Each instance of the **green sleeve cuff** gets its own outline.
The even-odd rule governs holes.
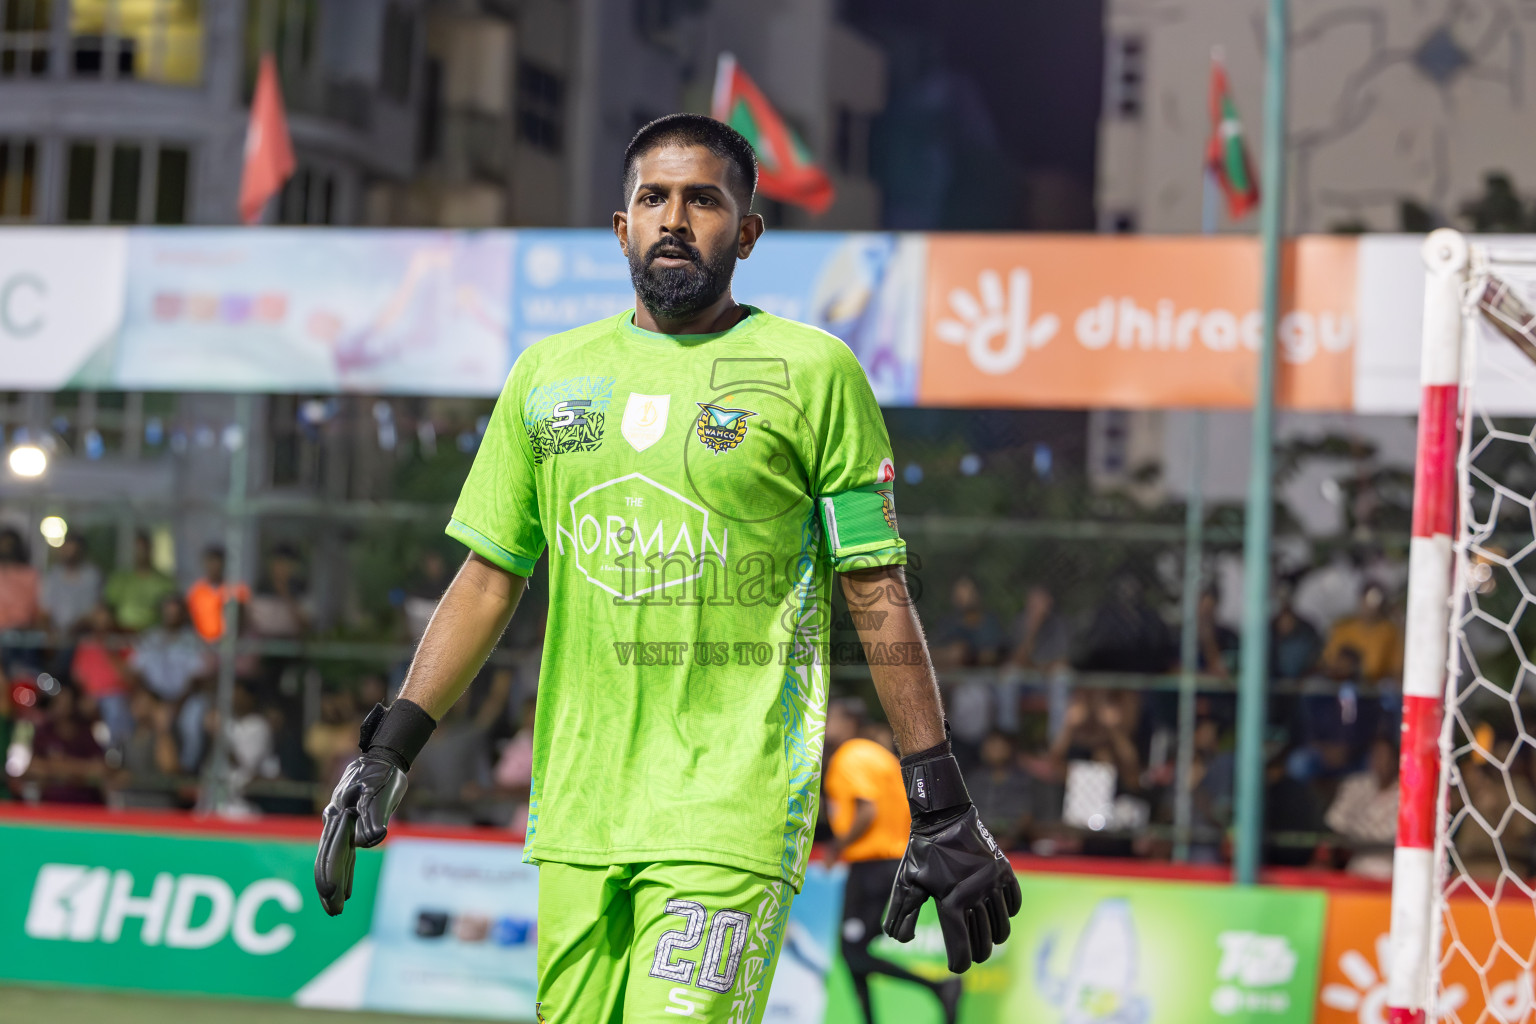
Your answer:
[[[536,560],[510,552],[483,534],[454,517],[446,528],[445,533],[464,544],[474,552],[498,567],[516,575],[527,577],[532,574]]]
[[[891,565],[903,565],[907,563],[906,545],[904,540],[898,539],[893,542],[873,542],[854,548],[846,548],[832,554],[830,560],[834,571],[845,572]]]

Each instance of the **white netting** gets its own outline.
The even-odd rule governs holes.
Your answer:
[[[1450,750],[1442,763],[1442,807],[1446,815],[1439,914],[1443,940],[1436,1005],[1438,1019],[1463,1024],[1511,1024],[1536,1020],[1536,712],[1536,314],[1536,244],[1502,254],[1475,249],[1463,349],[1462,447],[1459,465],[1459,526],[1453,588],[1451,666],[1445,735]]]

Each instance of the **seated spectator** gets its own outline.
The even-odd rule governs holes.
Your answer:
[[[1278,609],[1272,621],[1271,632],[1271,673],[1274,678],[1284,680],[1302,679],[1314,669],[1322,648],[1321,638],[1316,628],[1294,609],[1287,591],[1281,596]]]
[[[1201,591],[1197,607],[1197,672],[1225,681],[1231,680],[1237,668],[1240,651],[1240,640],[1236,632],[1217,621],[1217,611],[1220,605],[1219,591],[1212,586]],[[1229,692],[1199,694],[1197,705],[1203,714],[1217,718],[1222,729],[1233,727],[1236,719],[1236,694]]]
[[[1330,677],[1338,686],[1337,694],[1306,694],[1299,699],[1297,717],[1292,730],[1294,745],[1287,758],[1286,769],[1290,777],[1303,782],[1337,777],[1354,769],[1365,745],[1361,740],[1375,735],[1376,721],[1370,706],[1362,704],[1357,697],[1361,674],[1359,654],[1351,647],[1342,647],[1330,660]]]
[[[404,801],[409,820],[470,825],[488,819],[490,809],[480,806],[483,798],[496,795],[492,792],[490,733],[505,712],[514,673],[504,669],[493,669],[490,690],[472,711],[469,692],[442,717],[432,740],[412,764],[411,783]],[[506,806],[505,813],[509,819],[512,809]]]
[[[102,577],[100,570],[88,560],[85,542],[79,535],[69,534],[59,550],[59,561],[44,574],[40,589],[40,602],[43,624],[60,634],[71,635],[84,624],[101,599]]]
[[[419,642],[437,606],[438,602],[452,580],[442,553],[434,549],[429,549],[422,554],[419,566],[411,581],[401,594],[400,599],[407,633],[412,644]]]
[[[992,612],[984,607],[980,591],[972,577],[962,575],[955,582],[951,590],[952,613],[941,621],[930,638],[929,647],[934,665],[940,669],[995,665],[999,663],[1006,641],[1000,622]]]
[[[33,739],[32,758],[28,773],[41,783],[40,797],[45,803],[98,804],[104,802],[101,785],[106,768],[103,752],[92,735],[90,723],[80,712],[74,690],[66,685],[50,698],[43,720],[38,726]]]
[[[1134,850],[1130,841],[1122,837],[1098,836],[1099,832],[1118,832],[1139,827],[1148,817],[1146,803],[1139,797],[1141,758],[1133,738],[1135,731],[1134,715],[1128,713],[1136,695],[1091,691],[1073,695],[1062,730],[1051,745],[1049,756],[1065,786],[1061,818],[1065,824],[1089,830],[1081,838],[1080,852],[1090,856],[1130,856]]]
[[[1364,681],[1374,683],[1386,678],[1401,677],[1404,638],[1396,624],[1387,617],[1386,591],[1378,583],[1368,583],[1362,590],[1358,609],[1355,615],[1342,618],[1333,625],[1321,657],[1323,670],[1334,676],[1340,671],[1340,659],[1344,649],[1353,649],[1358,659],[1360,674]]]
[[[179,772],[179,758],[175,733],[175,706],[157,700],[149,691],[140,691],[133,696],[130,706],[135,726],[122,750],[122,767],[117,776],[113,802],[124,807],[169,808],[175,804],[173,779]]]
[[[1493,744],[1491,761],[1474,752],[1457,763],[1462,784],[1452,789],[1450,841],[1465,874],[1480,884],[1483,893],[1488,893],[1504,871],[1501,855],[1508,861],[1509,872],[1522,882],[1531,875],[1532,845],[1536,837],[1536,827],[1525,813],[1536,807],[1536,792],[1525,772],[1511,768],[1507,773],[1499,767],[1509,759],[1512,745],[1508,739]],[[1471,813],[1461,813],[1469,803]]]
[[[153,626],[161,617],[161,601],[176,593],[176,586],[170,578],[154,568],[150,535],[146,532],[140,531],[135,534],[132,567],[114,573],[109,577],[104,590],[105,601],[110,605],[119,627],[127,632],[137,632]]]
[[[199,636],[211,644],[223,636],[226,605],[231,599],[242,604],[250,599],[249,589],[243,584],[229,584],[225,582],[226,560],[225,551],[221,546],[213,545],[206,549],[203,556],[204,575],[189,588],[186,599],[189,617]]]
[[[249,616],[252,633],[259,637],[279,639],[298,639],[308,633],[312,617],[305,586],[300,576],[301,562],[297,550],[290,545],[281,544],[274,549],[268,561],[266,573],[249,604]]]
[[[206,750],[207,740],[205,717],[212,703],[208,694],[200,684],[210,677],[214,667],[213,659],[206,645],[187,621],[185,608],[181,600],[173,595],[162,600],[160,625],[145,631],[138,639],[127,663],[142,684],[158,698],[177,707],[176,725],[179,747],[180,769],[187,773],[195,772]]]
[[[1142,581],[1133,572],[1121,571],[1110,581],[1105,602],[1095,611],[1084,640],[1084,652],[1078,667],[1085,671],[1113,673],[1164,673],[1174,664],[1176,653],[1167,624],[1148,602]]]
[[[980,748],[980,765],[967,776],[966,783],[981,819],[1005,850],[1027,845],[1035,812],[1033,780],[1018,766],[1013,740],[1001,731],[994,731],[985,738]]]
[[[1392,874],[1393,850],[1396,838],[1399,794],[1398,783],[1398,747],[1389,737],[1378,737],[1372,745],[1369,770],[1345,777],[1323,819],[1330,829],[1354,842],[1346,870],[1351,874],[1378,879],[1389,879]]]
[[[0,528],[0,631],[32,629],[39,621],[39,578],[35,569],[31,566],[27,549],[20,533],[12,527]]]
[[[134,722],[129,699],[130,682],[127,657],[109,607],[99,603],[90,613],[70,663],[70,676],[83,691],[94,699],[110,734],[110,747],[121,748],[133,730]]]
[[[221,809],[222,813],[239,816],[257,814],[256,808],[245,799],[244,790],[255,778],[275,778],[279,772],[274,750],[274,738],[269,721],[258,709],[249,688],[238,684],[232,694],[230,719],[221,726],[230,758],[229,784],[233,801]]]
[[[314,764],[317,778],[324,793],[317,796],[317,803],[323,807],[347,766],[358,754],[359,729],[363,718],[350,691],[341,691],[322,695],[319,718],[309,726],[304,735],[304,750]]]
[[[1016,677],[1019,672],[1032,671],[1048,675],[1046,694],[1049,737],[1053,737],[1058,733],[1065,716],[1070,690],[1072,632],[1070,622],[1057,610],[1054,594],[1044,585],[1036,585],[1029,588],[1024,608],[1015,623],[1012,649],[1006,661],[1012,672],[1005,672],[1004,680],[1000,683],[998,725],[1003,731],[1014,732],[1018,730],[1019,695]]]

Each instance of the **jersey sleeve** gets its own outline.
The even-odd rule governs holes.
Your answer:
[[[523,425],[521,376],[515,366],[494,408],[484,437],[445,532],[488,561],[509,572],[527,577],[547,545],[539,516],[535,465]]]
[[[812,421],[817,429],[815,494],[832,568],[841,571],[906,563],[906,545],[899,535],[894,501],[894,467],[889,439],[882,414],[862,367],[844,344],[836,341],[828,379],[818,385],[817,393],[822,404]]]

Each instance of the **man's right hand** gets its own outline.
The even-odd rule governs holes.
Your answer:
[[[385,837],[389,820],[398,807],[407,787],[406,773],[383,757],[368,753],[357,758],[345,771],[323,813],[324,825],[315,863],[315,885],[326,911],[331,916],[340,915],[352,890],[356,849],[377,846]]]

